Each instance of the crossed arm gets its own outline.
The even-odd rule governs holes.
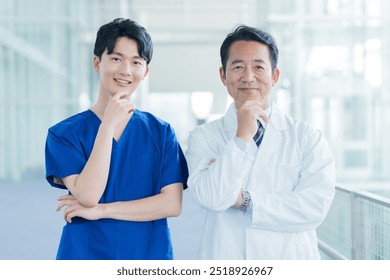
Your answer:
[[[90,220],[109,218],[128,221],[150,221],[168,217],[172,217],[180,215],[182,207],[182,197],[183,183],[175,183],[162,188],[161,193],[148,197],[131,201],[121,201],[109,203],[98,204],[93,207],[87,207],[83,205],[72,195],[63,195],[58,198],[59,202],[57,209],[58,212],[64,207],[64,219],[70,223],[73,217],[81,217]]]

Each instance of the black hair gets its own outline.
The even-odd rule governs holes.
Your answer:
[[[229,33],[223,42],[220,49],[220,53],[222,66],[224,71],[226,71],[226,65],[228,58],[228,52],[231,45],[233,43],[240,40],[245,41],[256,41],[264,44],[268,46],[269,50],[272,69],[273,72],[277,66],[278,60],[278,54],[279,52],[276,43],[275,39],[268,33],[262,30],[251,27],[244,25],[240,25],[231,33]]]
[[[153,50],[153,46],[151,38],[145,28],[141,26],[136,22],[129,19],[118,18],[100,27],[97,33],[94,49],[94,54],[101,59],[103,53],[107,48],[107,53],[110,54],[113,52],[117,39],[121,37],[126,37],[135,40],[137,43],[139,55],[149,64],[152,58]]]

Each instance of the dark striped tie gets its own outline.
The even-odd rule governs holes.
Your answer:
[[[258,129],[254,137],[253,138],[257,146],[259,146],[263,138],[264,132],[265,131],[264,128],[259,120],[257,120]]]

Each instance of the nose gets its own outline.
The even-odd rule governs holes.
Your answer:
[[[250,83],[255,81],[255,76],[253,70],[250,68],[246,68],[243,73],[242,76],[242,81],[245,82]]]
[[[128,61],[124,60],[121,64],[121,66],[119,70],[119,74],[126,76],[130,76],[131,72],[131,63]]]

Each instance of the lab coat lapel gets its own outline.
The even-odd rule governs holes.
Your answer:
[[[223,118],[222,123],[223,130],[226,136],[227,140],[228,140],[234,137],[237,129],[237,115],[234,107],[234,103],[232,103],[229,107],[225,114]]]

